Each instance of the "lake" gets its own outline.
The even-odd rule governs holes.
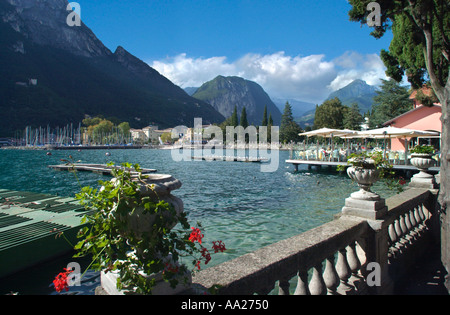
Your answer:
[[[279,167],[275,172],[267,173],[261,172],[261,165],[257,163],[248,163],[217,161],[174,161],[170,150],[140,149],[142,150],[117,150],[51,151],[51,155],[47,155],[47,151],[37,150],[0,150],[0,188],[6,189],[72,196],[81,189],[72,173],[55,171],[47,166],[62,163],[60,159],[66,159],[71,155],[74,161],[105,164],[111,161],[119,164],[124,162],[137,163],[142,167],[156,169],[162,174],[169,174],[181,181],[182,187],[172,193],[182,199],[191,224],[195,225],[197,221],[201,222],[205,236],[204,245],[216,240],[221,240],[226,244],[227,252],[212,255],[210,266],[229,260],[298,234],[332,220],[334,215],[340,212],[346,199],[358,187],[346,175],[335,172],[308,170],[306,166],[300,166],[299,171],[294,173],[294,166],[284,163],[289,157],[289,151],[279,151]],[[0,285],[0,294],[4,294],[4,286],[13,283],[22,283],[16,288],[7,288],[20,293],[49,292],[48,285],[62,268],[58,269],[49,263],[45,272],[35,268],[32,274],[41,273],[42,280],[35,281],[12,279]],[[98,180],[105,180],[109,177],[91,173],[77,172],[81,186],[98,186]],[[379,183],[372,189],[386,198],[394,194]],[[51,273],[50,266],[55,269],[47,282],[44,274]],[[92,285],[96,281],[89,278],[88,282]]]

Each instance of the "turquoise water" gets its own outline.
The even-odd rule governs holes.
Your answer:
[[[203,225],[205,245],[215,240],[223,240],[228,250],[224,253],[213,255],[210,266],[229,260],[276,242],[293,236],[332,220],[334,215],[340,212],[346,199],[358,187],[345,175],[327,172],[308,171],[306,167],[300,167],[299,172],[294,172],[294,167],[284,162],[289,156],[289,152],[281,151],[279,169],[273,173],[261,173],[261,165],[256,163],[190,161],[174,162],[170,150],[144,150],[112,150],[110,156],[106,156],[106,150],[84,151],[52,151],[52,155],[48,156],[46,151],[0,150],[0,188],[56,194],[64,196],[72,196],[81,189],[73,174],[51,170],[48,165],[61,164],[60,159],[67,159],[71,154],[74,161],[81,161],[85,163],[105,163],[112,161],[118,164],[124,162],[139,163],[142,167],[157,169],[159,173],[172,175],[183,183],[182,187],[172,193],[182,199],[190,222],[194,225],[198,220]],[[81,186],[91,185],[97,187],[99,178],[105,181],[108,177],[90,173],[77,172]],[[373,188],[385,198],[394,194],[379,184]]]

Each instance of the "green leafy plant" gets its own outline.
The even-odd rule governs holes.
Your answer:
[[[414,154],[433,154],[435,153],[435,149],[433,146],[429,145],[417,145],[413,149],[412,148],[410,152]]]
[[[146,176],[142,174],[140,166],[136,164],[125,163],[118,167],[111,163],[113,179],[109,181],[98,181],[102,188],[82,187],[76,198],[86,209],[95,210],[84,216],[81,223],[87,225],[79,231],[78,236],[80,240],[74,247],[78,252],[74,257],[90,256],[93,260],[87,269],[108,272],[118,272],[117,289],[136,294],[150,294],[156,283],[156,277],[151,275],[157,275],[167,282],[174,288],[182,281],[188,281],[188,273],[199,270],[202,260],[206,265],[211,259],[209,250],[201,244],[203,236],[200,223],[196,228],[190,226],[185,213],[177,213],[172,205],[158,197],[153,186],[145,182]],[[150,215],[154,218],[151,230],[137,232],[129,228],[130,218],[137,211],[141,211],[140,215]],[[221,241],[215,241],[212,247],[215,253],[226,251],[225,244]],[[191,270],[182,262],[182,256],[186,259],[191,257],[193,266]],[[141,191],[142,185],[154,192],[151,199],[148,194],[143,195]]]

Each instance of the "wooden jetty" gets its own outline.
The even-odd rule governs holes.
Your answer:
[[[325,167],[331,168],[336,167],[340,165],[345,166],[350,166],[345,162],[320,161],[312,160],[286,160],[286,163],[294,165],[296,171],[298,171],[298,167],[301,165],[307,165],[309,170],[312,167],[320,168]],[[411,165],[403,165],[399,164],[401,165],[393,165],[393,169],[398,171],[413,172],[418,172],[417,168]],[[434,172],[438,172],[440,171],[440,167],[431,167],[428,171]]]
[[[47,149],[50,150],[103,150],[128,150],[137,149],[141,149],[144,147],[141,145],[129,145],[131,146],[125,145],[80,145],[78,146],[48,146]]]
[[[194,156],[193,155],[192,160],[201,161],[218,161],[237,162],[258,163],[268,162],[268,159],[261,158],[257,157],[253,157],[225,156]]]
[[[85,164],[76,163],[72,164],[51,165],[47,167],[60,171],[71,171],[73,170],[85,172],[91,172],[104,175],[111,175],[113,169],[120,169],[124,167],[120,166],[110,166],[102,164]],[[144,174],[154,173],[158,170],[152,169],[147,169],[143,168],[141,173]],[[137,174],[137,172],[132,168],[128,169],[132,175]]]
[[[84,206],[80,205],[75,199],[31,192],[24,192],[0,189],[0,278],[7,276],[73,251],[73,247],[62,237],[57,237],[61,232],[74,246],[77,241],[76,234],[82,226],[81,221],[82,217],[91,212],[85,210]]]

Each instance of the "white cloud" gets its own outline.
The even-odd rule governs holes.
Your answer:
[[[325,55],[296,56],[294,57],[286,55],[283,51],[268,55],[248,54],[233,62],[229,62],[226,57],[192,58],[184,54],[162,60],[149,62],[150,65],[173,82],[182,87],[197,87],[219,75],[228,76],[238,76],[259,83],[271,97],[276,98],[295,99],[320,104],[333,91],[343,87],[356,79],[361,79],[372,85],[380,85],[380,78],[386,78],[384,65],[377,54],[365,55],[354,52],[349,52],[331,61],[325,61]]]
[[[329,88],[334,91],[344,87],[356,79],[360,79],[366,81],[367,84],[377,86],[381,84],[381,79],[388,79],[385,73],[386,69],[382,61],[378,55],[374,54],[362,55],[355,52],[346,52],[345,54],[333,60],[333,62],[338,68],[339,75],[329,84]]]

